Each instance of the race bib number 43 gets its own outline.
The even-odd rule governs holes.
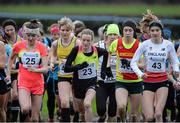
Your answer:
[[[165,66],[166,68],[165,64],[159,61],[160,62],[156,61],[158,62],[153,61],[151,62],[149,62],[147,66],[147,71],[152,72],[165,72],[165,68],[166,70]]]
[[[78,78],[81,79],[89,79],[97,76],[96,69],[96,64],[95,63],[91,63],[88,65],[89,66],[81,70],[78,70]]]

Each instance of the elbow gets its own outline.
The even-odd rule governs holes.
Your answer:
[[[7,66],[5,64],[0,64],[0,69],[3,69]]]

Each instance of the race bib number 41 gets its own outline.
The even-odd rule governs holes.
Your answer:
[[[89,79],[97,76],[96,69],[96,64],[95,63],[91,63],[88,65],[89,66],[81,70],[78,70],[78,78],[81,79]]]
[[[123,73],[134,73],[131,67],[130,68],[130,64],[131,60],[129,59],[120,59],[119,66],[119,70]]]

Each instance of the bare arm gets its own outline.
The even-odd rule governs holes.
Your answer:
[[[1,50],[0,57],[0,68],[3,69],[5,68],[6,62],[6,53],[5,46],[3,42],[0,42],[0,52]]]
[[[12,53],[9,61],[9,65],[7,73],[8,76],[10,76],[10,72],[12,71],[12,65],[14,64],[16,57],[17,59],[17,54],[15,54],[12,50]]]
[[[55,64],[57,63],[57,47],[58,43],[57,42],[59,41],[55,40],[57,41],[54,41],[52,45],[50,50],[51,52],[51,58],[50,63],[54,65]]]
[[[48,71],[47,60],[48,62],[47,58],[49,57],[45,56],[43,57],[42,58],[42,67],[40,68],[29,68],[28,70],[32,72],[41,73],[46,73]]]

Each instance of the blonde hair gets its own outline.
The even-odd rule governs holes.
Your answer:
[[[94,32],[90,29],[83,29],[81,33],[81,39],[83,34],[90,35],[91,35],[92,39],[93,42],[94,40]]]
[[[147,9],[147,13],[145,15],[143,12],[143,17],[140,22],[141,23],[145,22],[149,22],[150,24],[150,22],[159,20],[157,16],[153,14],[153,12],[149,9]]]
[[[62,17],[64,18],[61,18],[58,22],[60,29],[62,25],[63,26],[66,25],[68,29],[73,30],[74,30],[74,25],[71,19],[66,17]]]
[[[143,28],[145,25],[143,24],[147,23],[148,25],[153,21],[158,21],[159,20],[157,16],[153,14],[153,12],[149,9],[147,9],[147,13],[145,15],[143,12],[143,17],[140,22],[139,25],[139,29],[140,27],[141,32],[143,32]]]

